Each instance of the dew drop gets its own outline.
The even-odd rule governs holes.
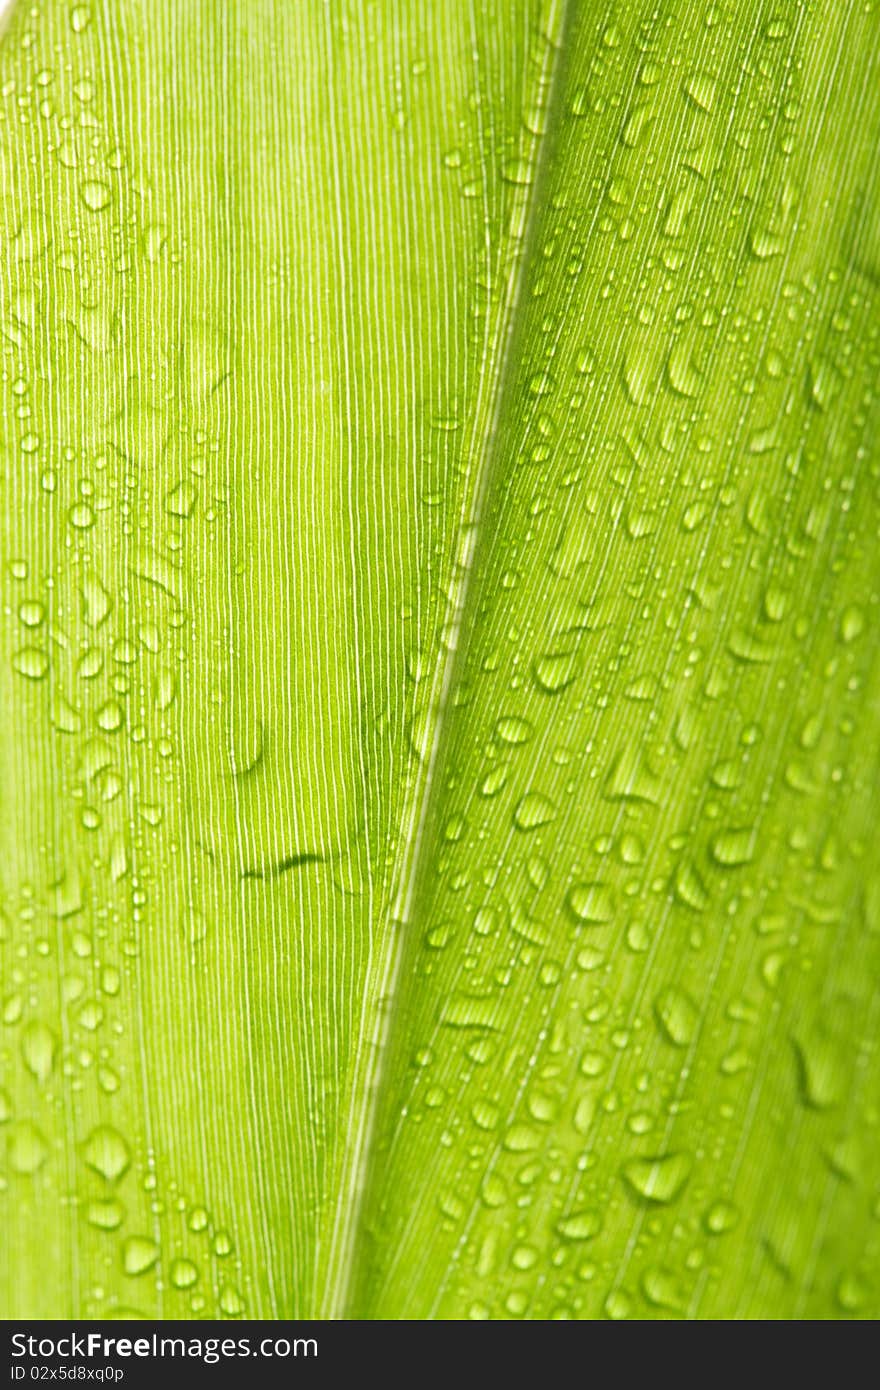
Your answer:
[[[233,1285],[227,1285],[222,1288],[219,1300],[220,1311],[226,1316],[235,1317],[241,1316],[245,1310],[245,1304],[238,1290]]]
[[[48,1079],[53,1069],[57,1048],[57,1040],[51,1030],[44,1023],[34,1022],[27,1025],[22,1035],[21,1048],[24,1063],[35,1079],[42,1083]]]
[[[83,202],[92,211],[101,211],[109,205],[111,198],[111,193],[107,184],[97,180],[89,180],[82,185],[81,192]]]
[[[89,1204],[86,1210],[86,1218],[90,1224],[100,1229],[109,1231],[117,1229],[121,1225],[124,1215],[124,1210],[120,1203],[112,1201],[94,1201]]]
[[[648,1203],[662,1205],[674,1201],[682,1191],[688,1179],[692,1164],[688,1156],[680,1152],[630,1160],[623,1165],[621,1173],[626,1185],[636,1197]]]
[[[532,725],[524,719],[512,716],[507,716],[498,720],[495,726],[495,737],[501,742],[515,746],[521,745],[529,741],[533,733]]]
[[[704,1218],[704,1225],[707,1232],[712,1235],[724,1234],[734,1228],[738,1220],[738,1213],[735,1207],[730,1203],[722,1200],[714,1203],[707,1211]]]
[[[176,1288],[185,1289],[192,1287],[198,1281],[199,1275],[198,1267],[190,1261],[185,1259],[177,1259],[172,1263],[170,1271],[170,1281]]]
[[[602,1228],[602,1216],[598,1210],[588,1208],[577,1212],[558,1222],[555,1229],[558,1235],[565,1240],[576,1242],[588,1241],[596,1236]]]
[[[527,793],[518,802],[513,815],[514,825],[521,831],[528,832],[539,828],[549,823],[554,819],[556,812],[554,805],[547,797],[539,793]]]
[[[139,1276],[145,1273],[157,1263],[160,1253],[159,1246],[152,1240],[144,1236],[132,1236],[123,1241],[122,1254],[123,1269],[128,1276]]]
[[[536,658],[532,668],[535,682],[545,694],[557,694],[565,690],[577,680],[581,670],[580,658],[577,652],[553,652],[543,654]]]
[[[42,679],[47,673],[49,666],[49,659],[46,653],[35,647],[24,647],[15,652],[12,658],[13,669],[19,674],[29,679],[36,680]]]
[[[654,1003],[654,1013],[659,1026],[669,1042],[678,1047],[686,1047],[693,1041],[699,1021],[699,1013],[693,1001],[682,990],[671,987],[659,993]]]
[[[734,868],[750,863],[754,856],[754,830],[750,828],[730,828],[722,831],[715,835],[711,842],[711,856],[717,865],[727,868]]]
[[[31,1122],[24,1121],[10,1127],[7,1143],[7,1158],[12,1171],[24,1176],[33,1175],[42,1167],[48,1158],[49,1150],[43,1135]]]
[[[614,918],[614,903],[611,891],[606,885],[599,882],[578,883],[568,891],[567,900],[569,908],[578,921],[596,925],[608,923]]]
[[[130,1165],[130,1154],[128,1146],[120,1134],[110,1126],[99,1126],[92,1130],[83,1147],[83,1158],[87,1165],[108,1181],[115,1182],[126,1172]]]

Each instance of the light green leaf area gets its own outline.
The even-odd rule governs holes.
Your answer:
[[[880,881],[876,835],[880,741],[878,474],[880,467],[880,11],[870,0],[376,0],[20,1],[0,42],[0,452],[2,537],[0,886],[2,893],[0,1307],[5,1317],[850,1318],[880,1315]]]

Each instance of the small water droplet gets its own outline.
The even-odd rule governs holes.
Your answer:
[[[738,1213],[735,1207],[729,1202],[723,1200],[714,1203],[707,1211],[704,1218],[704,1226],[708,1233],[714,1235],[722,1234],[734,1228],[738,1220]]]
[[[731,828],[722,831],[715,835],[711,842],[711,856],[717,865],[727,868],[734,868],[750,863],[754,856],[754,845],[755,831],[750,828]]]
[[[540,655],[533,664],[533,675],[536,683],[543,692],[549,694],[557,694],[566,689],[576,681],[581,670],[580,658],[577,652],[551,652]]]
[[[22,1056],[27,1068],[36,1079],[42,1083],[48,1079],[53,1069],[57,1048],[57,1039],[50,1029],[41,1022],[29,1023],[23,1032],[21,1046]]]
[[[176,1287],[182,1289],[190,1288],[198,1281],[199,1273],[197,1266],[187,1259],[178,1259],[172,1263],[170,1271],[171,1283]]]
[[[96,1201],[90,1202],[86,1210],[86,1219],[94,1226],[103,1230],[115,1230],[121,1225],[124,1215],[124,1210],[120,1203],[112,1200],[108,1201]]]
[[[558,1222],[555,1228],[558,1235],[565,1240],[577,1242],[593,1239],[602,1229],[602,1217],[600,1212],[595,1209],[585,1208]]]
[[[130,1155],[128,1146],[120,1134],[110,1126],[99,1126],[92,1130],[83,1147],[83,1157],[86,1164],[108,1181],[115,1182],[120,1179],[130,1166]]]
[[[608,886],[599,882],[590,882],[575,884],[568,892],[567,901],[570,909],[578,921],[596,925],[608,923],[614,918],[614,903],[612,893]]]
[[[36,680],[44,678],[49,668],[49,659],[46,653],[38,648],[26,647],[20,649],[13,654],[12,661],[13,669],[19,674],[29,679]]]
[[[519,830],[527,832],[537,829],[551,822],[555,817],[556,811],[552,802],[544,795],[532,792],[523,796],[517,804],[513,816],[514,824]]]
[[[13,1172],[25,1176],[33,1175],[43,1166],[49,1155],[48,1145],[40,1131],[31,1122],[23,1121],[10,1127],[7,1143],[7,1156],[9,1165]]]
[[[502,742],[515,746],[526,743],[532,736],[533,732],[532,725],[524,719],[513,716],[506,716],[497,721],[494,732],[497,739]]]
[[[696,1005],[683,991],[673,986],[659,993],[654,1004],[654,1012],[658,1023],[669,1042],[678,1047],[686,1047],[693,1041],[699,1021],[699,1015]]]
[[[83,183],[81,190],[82,200],[91,211],[100,211],[106,208],[111,200],[111,191],[107,184],[98,180],[89,180]]]
[[[245,1310],[245,1303],[237,1289],[231,1285],[227,1285],[222,1288],[219,1300],[220,1311],[226,1316],[235,1317],[241,1316]]]
[[[848,644],[856,640],[865,630],[865,618],[862,609],[854,605],[847,608],[842,615],[840,625],[840,635],[843,642]]]
[[[152,1240],[144,1236],[132,1236],[123,1241],[122,1254],[123,1269],[128,1276],[139,1276],[145,1273],[157,1263],[160,1253],[159,1246]]]
[[[652,1204],[667,1204],[675,1200],[683,1189],[688,1179],[692,1165],[689,1157],[681,1152],[629,1160],[622,1166],[621,1173],[626,1185],[637,1198]]]
[[[194,509],[197,498],[196,488],[189,482],[185,480],[180,482],[165,496],[165,510],[170,514],[185,519],[190,517]]]

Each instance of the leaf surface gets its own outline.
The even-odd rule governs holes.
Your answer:
[[[874,842],[880,732],[878,507],[880,27],[872,5],[536,3],[57,3],[13,9],[0,49],[0,460],[4,488],[0,851],[6,1316],[500,1318],[876,1316],[880,1297],[877,1025],[880,894]]]

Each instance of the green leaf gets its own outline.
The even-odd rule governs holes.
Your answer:
[[[5,1317],[698,1318],[876,1317],[880,1309],[878,748],[879,743],[880,27],[875,4],[509,0],[379,3],[46,0],[13,8],[0,49],[0,465],[2,486],[1,1137]]]

